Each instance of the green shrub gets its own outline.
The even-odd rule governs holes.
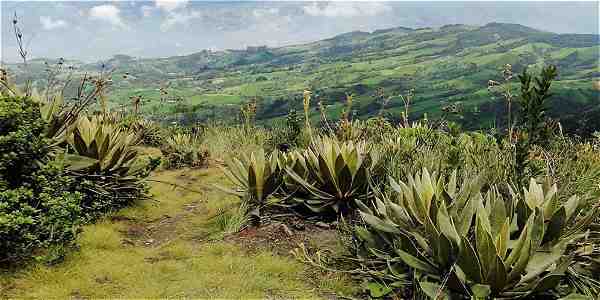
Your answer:
[[[406,178],[425,168],[441,173],[445,171],[448,167],[452,153],[456,153],[457,161],[459,158],[459,149],[451,146],[452,137],[427,125],[416,124],[412,127],[402,128],[395,129],[390,136],[384,138],[380,147],[383,154],[383,158],[388,169],[388,175],[397,178]]]
[[[269,142],[270,149],[276,149],[282,146],[290,148],[300,146],[302,129],[302,121],[301,117],[297,114],[295,110],[291,110],[288,114],[286,118],[285,122],[275,123],[272,129],[271,128],[272,135]]]
[[[241,126],[219,126],[208,126],[205,130],[203,136],[203,143],[208,148],[208,152],[216,159],[224,160],[231,156],[235,157],[242,153],[252,153],[267,148],[271,139],[272,132],[259,127],[254,127],[247,129]]]
[[[45,166],[28,177],[28,181],[24,182],[22,186],[0,191],[0,263],[11,263],[27,257],[35,250],[55,245],[59,245],[73,241],[77,233],[77,227],[80,222],[80,209],[81,194],[71,192],[66,189],[71,183],[71,179],[63,175],[60,169],[54,166]]]
[[[33,251],[42,247],[65,243],[74,239],[79,221],[81,195],[67,190],[72,182],[71,178],[64,176],[62,168],[56,163],[51,161],[49,140],[44,137],[45,124],[40,115],[39,104],[28,98],[12,97],[2,97],[0,101],[0,264],[8,264],[31,255]]]
[[[39,104],[28,98],[14,97],[4,97],[0,99],[0,188],[16,187],[20,186],[23,180],[28,177],[40,168],[40,164],[47,160],[47,156],[50,150],[48,142],[43,136],[46,125],[40,116]]]

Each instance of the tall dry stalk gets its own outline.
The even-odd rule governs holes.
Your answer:
[[[512,113],[512,104],[514,96],[512,92],[511,85],[511,81],[513,78],[512,66],[509,64],[505,64],[502,71],[503,82],[500,82],[492,80],[488,80],[488,90],[492,91],[494,87],[499,86],[501,89],[501,94],[504,98],[507,104],[507,121],[508,139],[511,144],[513,140],[513,135],[514,127]]]
[[[305,90],[303,93],[303,103],[305,122],[305,127],[308,132],[312,140],[312,130],[310,120],[310,114],[309,116],[310,110],[310,106],[311,94],[312,94],[310,90]]]
[[[404,104],[404,112],[402,112],[402,116],[403,124],[404,127],[410,127],[409,118],[409,112],[410,106],[412,102],[414,94],[414,89],[411,89],[407,91],[406,95],[404,95],[400,94],[400,97]]]

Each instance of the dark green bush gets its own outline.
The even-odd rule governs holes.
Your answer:
[[[0,264],[7,264],[29,256],[35,249],[68,242],[74,239],[79,220],[81,194],[67,191],[72,179],[63,175],[62,167],[50,160],[50,143],[44,136],[45,125],[39,112],[39,104],[28,98],[6,97],[0,99]]]
[[[81,195],[64,189],[69,184],[70,178],[62,175],[59,166],[46,165],[29,177],[27,182],[24,182],[22,186],[0,191],[0,265],[10,263],[30,256],[34,250],[54,245],[69,243],[75,238],[80,218],[80,207]]]
[[[291,110],[286,117],[285,121],[279,121],[274,124],[271,130],[273,134],[272,135],[269,141],[269,146],[273,149],[277,149],[283,147],[289,148],[299,146],[299,138],[301,134],[302,128],[302,121],[301,117],[297,114],[295,110]]]
[[[0,188],[7,188],[19,186],[23,180],[40,168],[40,162],[44,160],[49,152],[49,145],[47,140],[43,138],[43,133],[46,125],[40,115],[39,104],[30,99],[14,97],[5,97],[0,99]]]

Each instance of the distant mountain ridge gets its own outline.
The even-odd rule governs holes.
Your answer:
[[[509,63],[517,74],[527,67],[534,71],[546,63],[558,65],[560,76],[554,87],[551,116],[560,117],[569,128],[581,123],[595,124],[600,122],[600,95],[590,81],[600,80],[600,35],[586,34],[558,34],[539,30],[517,24],[491,23],[481,26],[452,24],[434,28],[413,28],[398,27],[367,32],[356,31],[309,43],[275,48],[255,46],[243,50],[201,51],[187,55],[162,58],[135,58],[122,54],[102,62],[78,65],[78,72],[95,72],[102,65],[107,69],[114,69],[115,73],[111,96],[115,106],[127,105],[130,95],[142,95],[146,100],[142,111],[162,118],[184,122],[214,118],[229,118],[238,114],[231,111],[232,107],[256,97],[260,99],[258,118],[266,122],[282,117],[292,108],[300,109],[299,96],[304,89],[311,89],[328,107],[328,112],[332,118],[338,117],[346,93],[354,93],[356,117],[367,117],[379,111],[380,106],[375,99],[376,90],[383,89],[391,98],[386,111],[390,117],[397,117],[404,106],[399,95],[415,88],[415,99],[410,111],[415,118],[427,113],[431,117],[442,116],[449,118],[442,108],[454,105],[463,107],[462,116],[456,120],[471,128],[500,126],[504,124],[505,106],[501,99],[487,90],[488,80],[501,80],[500,69]],[[165,104],[158,92],[158,86],[163,86],[174,100]]]

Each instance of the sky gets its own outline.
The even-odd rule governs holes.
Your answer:
[[[12,25],[13,14],[17,13],[29,58],[42,57],[76,59],[90,62],[109,58],[116,54],[124,54],[139,57],[161,57],[190,54],[205,49],[219,50],[228,49],[240,49],[250,46],[265,45],[276,47],[313,41],[356,30],[369,31],[400,26],[415,28],[424,27],[436,27],[448,24],[461,24],[482,25],[492,22],[517,23],[542,30],[560,33],[599,33],[599,1],[577,2],[550,2],[546,1],[512,2],[507,1],[467,2],[407,2],[403,1],[389,2],[364,1],[360,2],[324,1],[293,2],[289,1],[265,2],[243,1],[234,2],[174,0],[137,1],[0,1],[1,22],[0,26],[1,60],[11,62],[19,60]]]

